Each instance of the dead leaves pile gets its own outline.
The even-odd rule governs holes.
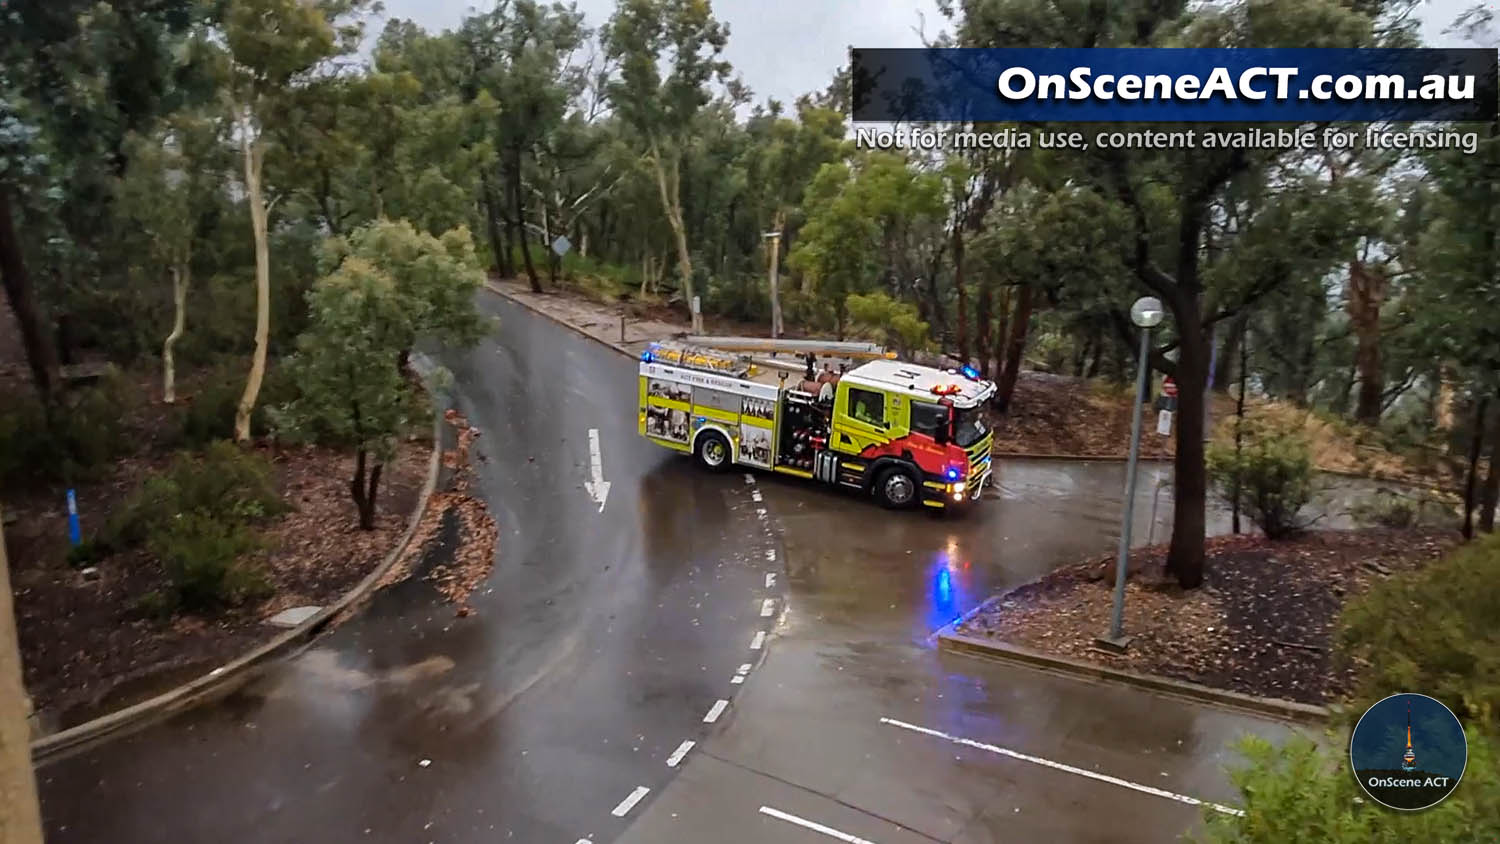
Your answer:
[[[457,431],[456,447],[443,452],[442,464],[454,473],[448,490],[432,494],[404,556],[381,581],[381,588],[409,578],[414,566],[438,535],[450,513],[458,520],[459,539],[450,559],[435,565],[425,578],[450,602],[457,606],[456,614],[461,617],[474,613],[468,602],[474,589],[487,578],[492,568],[498,533],[495,522],[483,501],[468,492],[472,482],[471,445],[482,433],[455,409],[448,409],[444,415],[445,421]]]

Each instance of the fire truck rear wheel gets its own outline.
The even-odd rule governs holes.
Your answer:
[[[881,473],[875,482],[874,493],[882,506],[892,509],[907,509],[916,502],[918,490],[917,482],[909,470],[899,467],[893,467]]]
[[[720,434],[713,431],[706,432],[699,438],[696,451],[696,456],[701,465],[712,471],[721,471],[727,468],[731,462],[731,450],[729,442]]]

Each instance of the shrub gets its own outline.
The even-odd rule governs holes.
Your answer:
[[[177,443],[182,447],[197,448],[213,441],[232,438],[234,431],[234,422],[246,375],[244,366],[237,363],[215,368],[203,385],[183,403],[177,413]],[[256,407],[251,416],[251,435],[258,437],[270,433],[266,409],[294,398],[294,386],[279,366],[273,363],[268,367]]]
[[[1241,449],[1236,453],[1234,446],[1217,443],[1210,445],[1206,454],[1208,473],[1231,504],[1237,494],[1240,506],[1270,539],[1282,539],[1295,534],[1307,526],[1298,516],[1312,496],[1312,464],[1306,439],[1290,427],[1247,422]]]
[[[1461,547],[1441,560],[1417,571],[1384,579],[1345,607],[1339,642],[1344,653],[1362,668],[1362,682],[1356,703],[1359,709],[1395,691],[1419,691],[1441,700],[1462,717],[1484,726],[1489,733],[1500,735],[1500,630],[1495,626],[1500,613],[1500,535],[1493,535]]]
[[[260,545],[251,532],[243,525],[214,518],[202,512],[193,512],[174,518],[165,529],[153,534],[149,541],[149,549],[163,564],[173,587],[177,605],[190,610],[210,609],[264,596],[267,592],[266,581],[255,568],[242,562],[242,558],[256,550]]]
[[[1278,748],[1258,736],[1242,740],[1238,749],[1248,763],[1230,774],[1242,797],[1245,817],[1230,816],[1213,810],[1206,811],[1206,840],[1215,844],[1404,844],[1413,840],[1449,844],[1500,839],[1500,769],[1497,765],[1495,738],[1471,727],[1468,731],[1469,761],[1461,784],[1444,802],[1421,812],[1402,812],[1384,808],[1365,797],[1348,768],[1348,754],[1341,748],[1328,750],[1299,735]]]
[[[190,513],[198,513],[227,523],[246,524],[283,512],[286,506],[276,492],[269,464],[264,458],[226,441],[212,443],[202,456],[180,454],[165,473],[147,478],[142,484],[108,520],[96,541],[110,549],[138,547],[156,533],[166,530],[178,517]]]
[[[1445,521],[1451,521],[1453,506],[1432,493],[1419,493],[1408,495],[1389,490],[1381,490],[1355,503],[1351,510],[1351,516],[1361,525],[1403,529],[1410,529],[1425,525],[1441,524]]]
[[[1500,840],[1500,660],[1500,632],[1493,623],[1500,615],[1500,592],[1493,587],[1500,574],[1500,539],[1499,535],[1465,546],[1425,569],[1385,579],[1345,606],[1340,637],[1341,652],[1362,668],[1362,681],[1346,708],[1346,730],[1374,702],[1396,692],[1422,692],[1447,703],[1467,726],[1469,761],[1461,784],[1443,803],[1422,812],[1397,812],[1369,802],[1352,778],[1343,742],[1328,750],[1299,737],[1278,748],[1259,738],[1245,739],[1240,748],[1248,763],[1231,775],[1243,799],[1244,818],[1208,813],[1208,840],[1217,844],[1274,844],[1285,841],[1336,844],[1354,844],[1416,841],[1459,842]]]
[[[65,394],[49,420],[40,403],[33,398],[22,398],[0,414],[0,487],[13,488],[22,484],[48,483],[85,477],[125,451],[128,447],[130,434],[125,422],[134,401],[130,388],[116,370],[110,369],[93,385],[76,389]]]

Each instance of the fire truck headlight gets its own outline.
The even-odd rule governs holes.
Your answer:
[[[955,502],[963,502],[963,497],[962,493],[955,493],[952,497]]]
[[[949,486],[951,491],[957,495],[961,494],[966,490],[967,486],[965,482],[959,482]]]

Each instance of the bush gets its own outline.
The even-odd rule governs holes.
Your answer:
[[[1345,608],[1340,636],[1341,649],[1363,669],[1357,703],[1362,707],[1395,691],[1419,691],[1441,700],[1468,722],[1479,724],[1492,734],[1500,735],[1500,631],[1496,625],[1500,610],[1500,533],[1464,546],[1424,569],[1382,580]]]
[[[1243,798],[1244,818],[1208,813],[1208,840],[1220,844],[1277,844],[1284,841],[1343,844],[1419,841],[1456,842],[1500,840],[1500,669],[1500,633],[1493,621],[1500,616],[1500,592],[1493,587],[1500,577],[1500,534],[1466,546],[1422,570],[1385,579],[1345,606],[1340,637],[1342,657],[1358,661],[1363,677],[1346,710],[1346,729],[1376,701],[1396,692],[1422,692],[1443,701],[1467,724],[1469,760],[1462,782],[1450,797],[1434,808],[1418,812],[1397,812],[1369,802],[1352,778],[1344,743],[1326,750],[1300,737],[1277,749],[1258,737],[1245,740],[1240,747],[1249,764],[1231,775]]]
[[[243,363],[237,363],[215,367],[203,386],[185,400],[177,412],[177,444],[183,447],[198,448],[213,441],[233,438],[235,414],[243,391],[247,371]],[[268,366],[251,420],[251,436],[260,437],[269,434],[271,430],[267,414],[268,408],[288,401],[295,396],[295,386],[273,360]]]
[[[1431,493],[1419,493],[1408,495],[1389,490],[1381,490],[1353,504],[1351,514],[1358,524],[1398,529],[1410,529],[1426,525],[1435,525],[1451,522],[1454,515],[1452,504]]]
[[[1440,805],[1418,812],[1398,812],[1373,803],[1362,792],[1348,768],[1348,752],[1324,749],[1305,737],[1295,737],[1279,749],[1260,737],[1242,739],[1239,749],[1248,764],[1230,774],[1242,797],[1245,817],[1230,816],[1213,810],[1206,811],[1207,841],[1217,844],[1403,844],[1414,841],[1454,844],[1500,839],[1500,768],[1496,761],[1496,739],[1474,728],[1468,729],[1469,761],[1460,786]]]
[[[155,534],[167,530],[182,514],[197,513],[226,523],[249,524],[285,511],[286,506],[276,492],[269,463],[262,457],[225,441],[212,443],[203,455],[180,454],[164,474],[149,477],[108,520],[96,541],[106,548],[116,550],[140,546]]]
[[[1232,503],[1237,493],[1240,506],[1271,540],[1293,536],[1307,526],[1298,516],[1312,496],[1312,465],[1307,440],[1292,428],[1263,423],[1247,422],[1241,449],[1237,454],[1234,446],[1215,443],[1208,448],[1206,459],[1209,474],[1227,500]]]
[[[125,421],[135,400],[130,389],[116,370],[110,369],[93,385],[72,390],[64,395],[49,421],[40,403],[33,398],[22,398],[0,414],[0,489],[84,478],[128,449],[130,434]]]
[[[255,568],[241,562],[242,558],[259,548],[259,542],[244,525],[214,518],[202,512],[192,512],[173,519],[165,529],[152,535],[149,541],[149,549],[163,564],[173,587],[176,605],[189,610],[205,610],[262,597],[269,591],[266,581]]]

